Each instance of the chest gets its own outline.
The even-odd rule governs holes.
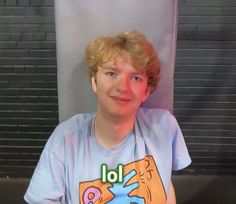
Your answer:
[[[71,170],[68,174],[68,180],[70,180],[68,188],[71,188],[70,192],[74,192],[74,195],[70,195],[80,203],[88,204],[93,203],[107,203],[111,204],[126,203],[155,203],[164,204],[166,199],[165,193],[161,178],[156,164],[152,155],[148,155],[148,152],[144,151],[146,149],[145,145],[140,144],[138,145],[134,142],[132,142],[123,147],[110,152],[103,151],[95,146],[91,149],[90,143],[81,147],[79,152],[77,152],[77,157],[74,155],[73,165],[69,166],[74,166],[73,171]],[[122,177],[122,182],[110,182],[108,178],[112,177],[111,172],[114,172],[118,178]],[[105,172],[101,169],[103,165],[107,166]],[[122,165],[122,170],[117,169],[119,163]],[[101,181],[106,176],[106,182]]]

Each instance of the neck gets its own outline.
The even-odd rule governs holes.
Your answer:
[[[111,147],[118,144],[124,139],[126,138],[133,128],[134,126],[135,119],[135,115],[133,116],[123,118],[121,117],[113,117],[102,114],[98,111],[97,112],[95,120],[95,134],[98,141],[102,146],[107,147]]]

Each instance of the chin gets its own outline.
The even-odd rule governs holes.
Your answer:
[[[135,115],[137,110],[136,109],[134,110],[128,109],[120,110],[122,109],[117,109],[115,112],[114,110],[110,112],[114,117],[121,117],[119,118],[129,117],[133,115]]]

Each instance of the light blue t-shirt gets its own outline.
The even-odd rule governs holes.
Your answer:
[[[136,114],[135,127],[121,143],[111,148],[105,148],[97,142],[94,132],[94,123],[95,113],[79,114],[58,125],[49,139],[42,153],[25,196],[26,201],[33,204],[40,203],[68,203],[75,204],[82,203],[86,204],[101,203],[117,204],[120,203],[164,203],[171,179],[171,174],[172,170],[178,170],[188,166],[191,162],[180,128],[174,116],[169,111],[158,109],[148,109],[140,108]],[[101,183],[101,165],[105,163],[110,171],[116,169],[118,164],[124,164],[124,178],[123,183]]]

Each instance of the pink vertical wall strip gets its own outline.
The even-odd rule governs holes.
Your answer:
[[[96,111],[96,99],[91,90],[84,63],[84,51],[85,47],[90,40],[96,36],[105,35],[113,35],[121,32],[135,30],[142,32],[153,44],[158,53],[161,63],[161,79],[157,89],[142,106],[148,107],[163,108],[173,111],[173,80],[175,61],[176,41],[177,19],[177,0],[151,0],[147,1],[125,0],[114,1],[108,0],[55,0],[55,6],[57,49],[58,77],[59,118],[62,121],[73,115],[78,113]]]

